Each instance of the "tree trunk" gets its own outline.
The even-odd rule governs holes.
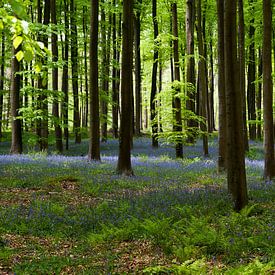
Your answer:
[[[62,105],[62,114],[64,127],[64,131],[65,147],[67,151],[69,148],[69,135],[68,122],[69,124],[68,117],[69,96],[68,91],[68,71],[69,51],[69,45],[68,32],[69,28],[68,11],[69,13],[68,6],[68,0],[64,0],[64,22],[65,26],[64,47],[63,61],[64,61],[62,76],[62,90],[64,94],[64,99]]]
[[[226,126],[226,114],[225,91],[225,60],[224,53],[224,0],[217,0],[218,22],[218,69],[219,67],[218,74],[218,87],[219,109],[219,144],[218,167],[219,171],[226,169],[226,135],[227,137],[226,131],[227,127]]]
[[[256,98],[257,114],[257,139],[262,139],[262,123],[261,125],[262,117],[262,82],[260,81],[259,80],[257,94]],[[259,51],[258,60],[259,60],[258,69],[258,79],[261,79],[262,77],[263,72],[262,55],[262,51],[260,47]]]
[[[207,97],[207,93],[206,66],[206,59],[202,58],[205,54],[203,37],[202,30],[201,6],[201,0],[198,0],[197,5],[197,33],[198,39],[199,55],[202,57],[199,59],[198,70],[199,83],[200,105],[201,115],[204,121],[200,123],[200,127],[203,133],[203,144],[204,156],[208,156],[209,152],[208,151],[208,136],[207,123],[208,119],[207,106],[208,102]]]
[[[178,136],[176,142],[176,157],[179,158],[183,158],[183,154],[182,133],[182,127],[181,106],[181,100],[179,97],[180,90],[180,86],[177,82],[176,87],[174,87],[173,102],[175,121],[173,128],[177,135]],[[175,81],[180,81],[180,70],[178,44],[178,29],[177,8],[177,4],[175,3],[173,4],[172,5],[172,12],[173,34],[174,38],[175,36],[174,43],[174,73]]]
[[[256,138],[256,123],[255,125],[256,117],[255,100],[256,88],[255,84],[256,76],[256,72],[255,51],[255,39],[254,14],[254,8],[250,8],[252,9],[250,13],[252,17],[250,21],[249,32],[250,45],[249,46],[249,53],[248,70],[247,75],[248,79],[247,88],[248,113],[249,127],[249,135],[250,139],[255,140]],[[253,5],[254,0],[250,0],[249,3]]]
[[[90,37],[94,39],[90,39],[90,99],[90,135],[89,158],[91,160],[100,160],[100,132],[99,103],[98,78],[98,27],[99,5],[99,0],[91,0],[91,20]]]
[[[142,114],[141,105],[142,101],[141,100],[141,63],[140,42],[140,29],[141,25],[140,18],[140,9],[142,8],[138,8],[136,14],[134,22],[135,31],[134,32],[134,37],[135,57],[135,109],[136,107],[135,116],[135,131],[138,137],[141,133],[141,112]],[[139,0],[139,4],[141,5],[143,0]]]
[[[133,44],[132,42],[133,38],[132,34],[133,30],[133,0],[123,0],[123,19],[122,52],[122,71],[121,94],[121,119],[120,134],[119,155],[117,167],[117,173],[129,176],[134,174],[131,165],[131,120],[129,119],[131,116],[131,92],[128,87],[131,87],[132,76],[133,56]]]
[[[11,97],[11,116],[12,122],[11,120],[12,132],[12,139],[10,153],[13,154],[21,154],[23,150],[22,139],[22,129],[21,120],[17,118],[19,116],[20,100],[21,77],[18,73],[20,72],[20,65],[15,55],[21,50],[21,46],[19,46],[16,50],[13,46],[13,51],[11,69],[11,87],[10,91]]]
[[[4,31],[1,31],[1,55],[0,74],[0,140],[1,142],[2,134],[2,125],[3,113],[4,95],[4,85],[5,67],[5,36]]]
[[[53,91],[57,94],[54,99],[53,106],[53,115],[55,131],[56,146],[56,150],[61,153],[63,150],[62,135],[62,131],[60,126],[59,117],[59,110],[58,89],[58,69],[57,64],[54,64],[54,68],[52,70],[52,87]],[[52,33],[52,61],[57,63],[58,59],[58,45],[57,43],[58,37],[56,33]],[[56,0],[51,0],[51,22],[56,26],[57,26],[56,13]]]
[[[113,27],[112,31],[113,49],[113,58],[112,79],[112,124],[113,134],[114,138],[118,138],[118,124],[119,104],[119,97],[120,75],[119,64],[120,60],[119,45],[119,41],[121,34],[121,22],[120,17],[118,21],[117,19],[116,12],[113,13],[112,23]],[[116,4],[116,0],[113,0],[113,6],[117,5]],[[118,38],[117,35],[117,25],[119,25],[118,28]]]
[[[72,78],[73,100],[74,105],[73,116],[73,125],[75,137],[75,143],[81,143],[81,132],[80,125],[81,127],[80,118],[79,104],[78,85],[78,47],[77,32],[76,11],[76,6],[74,0],[70,0],[70,8],[71,16],[70,14],[71,22],[71,51],[72,73]]]
[[[242,112],[242,95],[240,90],[240,86],[239,68],[237,60],[237,51],[236,8],[236,0],[225,0],[224,27],[225,43],[224,41],[225,49],[225,77],[226,99],[226,109],[227,131],[227,178],[228,188],[233,197],[235,210],[238,211],[245,207],[248,201],[247,194],[244,146]]]
[[[242,102],[243,106],[242,110],[243,122],[243,129],[244,141],[245,151],[249,151],[248,134],[247,127],[246,110],[246,106],[245,85],[245,28],[244,21],[243,4],[243,0],[238,0],[238,18],[239,16],[238,25],[238,54],[238,58],[240,74],[240,90],[242,94]]]
[[[158,41],[157,43],[158,32],[157,9],[157,2],[156,0],[152,0],[152,14],[154,30],[154,53],[153,62],[152,75],[151,88],[150,103],[151,117],[152,137],[152,147],[156,148],[157,147],[158,147],[158,131],[157,112],[156,108],[157,106],[156,100],[157,86],[157,79],[158,59]]]
[[[264,127],[264,145],[265,155],[264,176],[266,180],[271,180],[274,175],[274,143],[273,120],[273,94],[272,71],[272,42],[272,7],[271,0],[263,0],[263,105]]]
[[[195,104],[196,94],[195,90],[196,82],[195,70],[194,47],[194,36],[195,14],[195,0],[187,0],[186,3],[186,48],[188,57],[187,62],[186,79],[187,83],[191,84],[187,91],[187,96],[188,98],[186,102],[186,109],[195,113]],[[188,135],[187,142],[190,143],[194,143],[195,138],[193,128],[197,127],[197,123],[192,119],[188,119],[187,123],[188,131],[191,133]]]

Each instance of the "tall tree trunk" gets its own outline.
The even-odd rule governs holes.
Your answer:
[[[225,91],[225,71],[224,40],[224,0],[217,0],[218,22],[218,69],[219,67],[218,74],[218,87],[219,109],[219,138],[218,167],[219,171],[226,169],[226,135],[227,137],[226,131],[227,127],[226,126],[226,114]]]
[[[117,20],[117,16],[115,11],[113,14],[112,23],[113,27],[112,31],[113,49],[113,58],[112,79],[112,122],[113,136],[118,139],[118,126],[119,106],[119,96],[120,78],[119,61],[120,63],[119,41],[121,34],[121,21],[119,16],[119,20]],[[113,6],[117,5],[116,4],[116,0],[113,0]],[[117,33],[117,28],[118,30],[118,36]],[[117,27],[118,24],[118,29]]]
[[[11,97],[11,114],[12,122],[11,120],[12,132],[12,139],[10,151],[11,154],[21,154],[23,150],[22,137],[22,129],[21,120],[17,117],[19,116],[20,100],[21,77],[18,73],[20,72],[20,65],[16,57],[15,57],[17,53],[21,50],[21,46],[19,46],[16,50],[13,46],[13,50],[11,69],[11,87],[10,91]]]
[[[248,113],[249,127],[249,135],[250,139],[255,140],[256,138],[256,126],[255,122],[256,118],[255,99],[256,89],[255,83],[256,77],[256,72],[255,51],[255,39],[254,14],[254,7],[252,7],[251,10],[250,14],[252,17],[250,21],[249,32],[249,37],[250,41],[249,50],[248,72],[247,75],[248,79],[247,88]],[[250,5],[253,5],[254,0],[249,0]]]
[[[257,94],[256,98],[257,114],[257,139],[262,139],[262,123],[261,125],[262,117],[262,82],[260,81],[259,80]],[[258,60],[259,60],[258,69],[258,79],[262,78],[263,71],[262,56],[262,51],[260,47],[259,51]]]
[[[72,78],[73,100],[74,105],[73,116],[73,125],[75,137],[75,143],[81,143],[81,132],[80,125],[81,127],[80,118],[79,104],[78,85],[78,77],[79,79],[78,70],[78,45],[77,32],[76,11],[76,6],[74,0],[70,0],[70,8],[71,30],[71,51],[72,73]]]
[[[237,7],[236,0],[225,0],[224,27],[225,43],[225,77],[226,99],[226,109],[227,131],[227,178],[228,188],[233,197],[235,210],[238,211],[242,209],[248,202],[247,193],[244,146],[242,112],[242,95],[240,91],[240,87],[239,68],[237,60],[237,42],[236,9]]]
[[[176,141],[176,157],[179,158],[183,158],[183,154],[182,133],[182,127],[181,106],[181,100],[179,96],[180,90],[180,85],[176,83],[176,87],[174,87],[173,102],[175,121],[175,123],[173,127],[175,132],[176,132],[178,137]],[[178,29],[177,8],[177,4],[173,2],[172,7],[172,12],[173,34],[174,38],[175,36],[174,43],[174,73],[175,81],[180,81],[180,67],[179,60],[178,39]]]
[[[140,35],[141,29],[140,31],[141,26],[140,15],[140,11],[141,7],[137,9],[135,18],[134,19],[134,28],[135,26],[134,33],[134,37],[135,57],[135,109],[135,116],[135,131],[138,137],[141,133],[141,115],[142,111],[141,106],[142,108],[141,101],[141,63],[140,42]],[[141,5],[143,0],[139,0],[139,4]]]
[[[4,85],[5,67],[5,36],[4,31],[1,31],[1,55],[0,74],[0,140],[1,142],[2,134],[2,125],[3,113],[4,95]]]
[[[54,93],[56,93],[53,104],[53,113],[55,132],[56,145],[56,149],[58,152],[62,152],[63,150],[62,135],[62,131],[60,126],[59,117],[59,110],[58,89],[58,69],[57,64],[54,64],[54,68],[52,70],[52,86]],[[58,38],[57,34],[53,32],[52,35],[52,58],[53,62],[57,62],[58,60],[58,46],[57,42]],[[57,25],[56,14],[56,0],[51,0],[51,20],[52,24]]]
[[[156,100],[157,86],[157,79],[158,59],[158,41],[157,43],[158,32],[157,9],[157,2],[156,0],[152,0],[152,14],[154,30],[154,53],[153,62],[152,75],[151,88],[150,103],[151,117],[152,137],[152,147],[158,147],[158,131],[157,112],[156,108],[157,106]]]
[[[207,76],[206,69],[206,59],[202,58],[205,54],[203,37],[202,28],[201,7],[201,0],[198,0],[197,5],[197,32],[198,40],[199,54],[201,57],[199,60],[198,69],[199,85],[200,101],[200,105],[201,115],[204,120],[201,124],[200,122],[200,127],[203,132],[203,144],[204,156],[208,156],[209,152],[208,151],[208,136],[207,131],[208,133],[207,126],[208,117],[207,108],[208,103],[207,96],[207,85],[206,74]]]
[[[109,92],[109,77],[110,69],[109,65],[110,61],[110,44],[109,42],[110,38],[111,24],[110,20],[106,22],[106,15],[104,10],[102,9],[101,13],[101,17],[102,25],[101,30],[102,36],[101,34],[102,46],[102,57],[103,55],[102,62],[102,75],[101,80],[102,78],[101,97],[101,122],[101,138],[102,142],[106,142],[107,140],[107,126],[108,114]]]
[[[84,45],[84,72],[85,84],[84,88],[85,94],[84,116],[84,122],[83,126],[86,127],[88,127],[88,123],[89,105],[89,97],[88,74],[88,57],[87,53],[88,33],[88,28],[87,17],[88,15],[87,6],[83,6],[83,25]]]
[[[129,87],[131,87],[132,76],[133,56],[133,34],[133,0],[123,0],[123,26],[122,45],[122,71],[121,94],[121,119],[120,134],[119,155],[117,167],[117,173],[125,175],[129,176],[134,174],[131,165],[131,120],[129,119],[131,116],[131,91],[129,91]]]
[[[194,47],[194,37],[195,15],[195,0],[187,0],[186,3],[186,48],[188,57],[187,60],[186,81],[192,85],[188,88],[187,93],[186,109],[195,113],[195,104],[196,94],[195,90],[196,82],[195,70]],[[194,143],[194,132],[192,128],[197,127],[197,123],[192,119],[188,119],[187,124],[190,133],[187,139],[187,142]]]
[[[209,75],[210,81],[210,90],[209,105],[209,109],[210,123],[211,127],[210,132],[213,132],[215,129],[215,114],[214,101],[215,83],[215,78],[214,65],[214,61],[213,42],[212,35],[214,34],[211,34],[210,45],[209,47],[210,51],[210,77]]]
[[[243,0],[238,0],[238,18],[239,16],[238,25],[238,58],[240,74],[240,90],[242,94],[242,99],[243,107],[242,111],[243,119],[243,127],[244,141],[245,151],[249,151],[248,134],[247,127],[246,110],[246,106],[245,85],[245,28],[244,21],[243,4]]]
[[[41,108],[42,113],[41,128],[40,133],[41,137],[40,144],[40,151],[44,151],[48,149],[48,98],[47,94],[48,84],[48,70],[44,69],[45,73],[44,74],[44,78],[43,80],[41,76],[38,81],[39,81],[38,85],[41,90],[40,95],[39,101]],[[44,26],[48,26],[50,22],[50,0],[45,0],[44,3],[44,11],[43,24]],[[42,42],[47,49],[48,45],[48,35],[45,33],[43,33],[42,38]],[[47,63],[47,59],[45,56],[43,59],[43,64],[46,65]]]
[[[91,0],[91,20],[90,37],[94,39],[90,39],[90,99],[90,135],[89,158],[91,160],[100,160],[100,132],[99,103],[98,76],[98,27],[99,5],[99,0]]]
[[[264,145],[265,155],[264,176],[266,180],[271,180],[272,177],[274,177],[274,143],[273,120],[273,95],[272,72],[272,57],[271,59],[272,51],[272,7],[271,0],[263,0],[263,100],[264,132]]]

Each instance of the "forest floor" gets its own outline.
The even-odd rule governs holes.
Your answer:
[[[70,150],[63,156],[52,153],[48,155],[30,150],[28,154],[17,156],[8,156],[9,142],[0,142],[0,274],[129,274],[133,273],[156,274],[275,274],[275,183],[263,181],[263,158],[262,145],[259,141],[251,143],[251,149],[246,161],[249,196],[249,205],[239,213],[232,211],[232,202],[226,191],[226,175],[217,173],[217,150],[216,139],[210,140],[210,158],[202,157],[202,146],[200,142],[193,146],[184,146],[184,160],[175,160],[173,146],[163,144],[157,149],[151,149],[149,138],[139,138],[134,141],[132,164],[135,176],[131,177],[120,176],[115,173],[118,151],[118,141],[110,140],[101,146],[102,159],[100,163],[87,161],[88,141],[84,140],[80,145],[70,144]]]

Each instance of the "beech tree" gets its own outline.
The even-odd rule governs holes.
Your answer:
[[[131,164],[131,120],[132,96],[131,96],[133,84],[132,83],[133,51],[133,0],[123,0],[123,13],[122,36],[122,61],[121,70],[122,68],[121,77],[121,118],[119,148],[119,154],[117,168],[117,173],[129,176],[133,175],[133,172]]]
[[[264,118],[264,148],[265,154],[264,177],[269,181],[274,175],[274,143],[273,120],[273,97],[272,74],[272,61],[271,57],[272,47],[272,9],[271,0],[263,0],[263,25],[264,29],[263,36],[263,102],[264,108],[263,112]]]
[[[239,84],[239,72],[237,58],[237,15],[236,17],[237,5],[236,0],[225,0],[224,11],[224,39],[225,73],[226,112],[227,142],[227,176],[228,190],[232,195],[234,202],[234,208],[238,211],[245,207],[248,201],[246,179],[244,145],[243,131],[242,110],[242,96]]]
[[[98,79],[98,22],[99,8],[99,4],[98,0],[91,0],[91,16],[90,37],[93,39],[90,39],[90,99],[90,138],[89,155],[89,159],[94,160],[100,160],[100,133],[99,106],[99,102]]]

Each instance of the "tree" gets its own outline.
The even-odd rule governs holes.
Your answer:
[[[153,61],[152,76],[151,87],[150,104],[151,116],[152,136],[152,147],[158,147],[158,131],[157,112],[156,108],[157,102],[156,104],[157,83],[157,77],[158,61],[159,55],[157,38],[158,40],[158,32],[157,9],[157,2],[156,0],[152,0],[152,14],[154,30],[154,54]]]
[[[239,211],[248,203],[247,193],[245,164],[244,144],[243,133],[242,108],[242,97],[239,84],[239,71],[237,59],[236,19],[236,0],[225,0],[224,13],[224,33],[225,41],[224,39],[225,59],[225,80],[226,102],[226,114],[227,136],[227,179],[228,189],[232,196],[233,197],[235,210]]]
[[[54,127],[55,127],[56,149],[58,152],[62,152],[63,150],[62,136],[62,132],[59,121],[59,112],[58,91],[58,68],[56,63],[54,66],[52,70],[52,86],[53,90],[56,95],[54,96],[53,107]],[[52,34],[52,59],[54,63],[58,62],[58,46],[57,42],[58,38],[57,34],[54,31]],[[56,14],[56,0],[51,0],[50,5],[51,3],[51,20],[52,24],[57,25]]]
[[[2,123],[3,113],[4,93],[4,85],[5,67],[5,35],[3,29],[1,32],[1,56],[0,73],[0,140],[2,137]]]
[[[180,93],[180,86],[177,82],[174,88],[173,100],[173,104],[175,119],[174,117],[175,121],[173,128],[177,135],[176,146],[176,157],[178,158],[182,158],[183,156],[182,132],[182,126],[181,105],[181,100],[179,95]],[[174,77],[175,81],[180,82],[180,71],[178,43],[178,29],[177,8],[177,4],[173,2],[172,7],[172,24],[173,28],[174,44]]]
[[[195,74],[195,70],[194,47],[194,37],[195,15],[195,0],[187,0],[186,3],[186,48],[188,57],[187,58],[186,81],[192,85],[188,88],[187,93],[186,109],[195,113],[195,96],[194,88],[196,83]],[[192,133],[193,128],[197,126],[196,122],[192,119],[188,119],[187,123],[187,127],[191,130],[190,134],[188,137],[187,141],[191,143],[195,142],[194,141],[194,134]]]
[[[91,0],[91,20],[90,37],[93,39],[90,39],[90,138],[89,155],[89,159],[94,160],[100,160],[100,133],[99,126],[100,128],[99,111],[99,102],[98,79],[98,25],[99,5],[98,0]]]
[[[265,156],[264,175],[265,179],[270,180],[274,175],[274,143],[273,120],[273,101],[272,66],[272,61],[271,57],[272,47],[271,43],[272,39],[272,7],[271,0],[263,0],[263,25],[264,29],[263,34],[263,93],[263,99],[264,133],[264,146]]]
[[[12,139],[10,153],[13,154],[21,154],[23,150],[22,139],[22,129],[21,120],[19,117],[20,99],[21,77],[19,73],[20,71],[20,64],[16,57],[16,54],[20,51],[21,47],[22,46],[20,46],[15,49],[13,46],[13,51],[11,69],[11,87],[10,91],[11,95],[11,115],[12,123],[11,121],[12,131]]]
[[[133,171],[131,165],[131,118],[131,100],[132,77],[133,55],[133,49],[132,36],[133,28],[133,0],[123,0],[123,13],[122,36],[122,54],[121,95],[121,120],[120,131],[119,154],[117,168],[117,173],[129,176],[133,175]]]
[[[204,120],[201,124],[200,126],[202,131],[203,131],[203,145],[204,155],[208,157],[208,147],[207,126],[207,93],[207,86],[206,73],[207,75],[206,68],[206,60],[207,59],[203,58],[205,50],[204,48],[204,44],[202,30],[201,6],[201,2],[202,1],[198,0],[197,7],[197,31],[198,41],[199,53],[200,57],[198,67],[199,86],[200,100],[200,113]]]
[[[227,130],[226,123],[226,115],[225,92],[225,68],[224,45],[224,0],[217,0],[218,24],[218,69],[219,67],[218,74],[218,87],[219,109],[219,137],[218,144],[219,142],[218,150],[219,148],[218,157],[218,167],[220,171],[224,170],[226,167],[226,128]]]
[[[74,0],[70,0],[70,4],[71,34],[71,51],[72,73],[72,78],[73,100],[74,104],[73,119],[73,123],[75,138],[75,143],[81,143],[80,121],[79,101],[78,88],[78,77],[79,79],[78,73],[79,75],[78,68],[78,47],[77,32],[76,11],[76,6]]]
[[[67,151],[69,148],[69,129],[68,122],[69,124],[68,117],[69,96],[68,91],[69,87],[68,78],[68,72],[69,52],[69,37],[68,33],[69,29],[68,10],[68,0],[64,0],[64,23],[65,27],[64,44],[62,52],[63,52],[63,59],[64,63],[62,73],[62,90],[64,94],[64,99],[62,103],[62,115],[64,126],[64,131],[65,147]]]

